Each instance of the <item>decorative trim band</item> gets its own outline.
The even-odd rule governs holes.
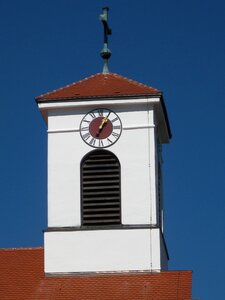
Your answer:
[[[62,227],[49,227],[46,229],[42,231],[47,232],[51,232],[70,231],[83,231],[102,230],[109,230],[134,229],[159,229],[161,228],[157,225],[144,224],[142,225],[136,224],[138,225],[114,225],[96,226],[80,226]]]
[[[155,128],[155,127],[154,123],[153,125],[143,125],[127,126],[123,127],[123,130],[127,130],[140,129]],[[56,133],[73,132],[79,132],[80,128],[69,128],[67,129],[60,129],[52,130],[48,130],[47,133]]]
[[[76,275],[83,276],[96,276],[115,275],[130,275],[134,274],[136,275],[158,273],[162,270],[158,269],[151,269],[149,270],[138,270],[120,271],[108,271],[90,272],[59,272],[49,273],[45,273],[46,277],[57,277],[61,276],[64,277],[68,277]]]

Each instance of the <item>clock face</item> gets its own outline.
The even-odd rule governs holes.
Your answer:
[[[103,148],[108,147],[114,144],[119,138],[121,134],[122,129],[122,125],[121,121],[116,113],[108,109],[99,108],[91,111],[85,115],[81,122],[80,127],[80,133],[83,140],[89,145],[95,148]]]

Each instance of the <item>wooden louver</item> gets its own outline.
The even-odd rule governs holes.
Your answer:
[[[108,225],[115,225],[121,223],[120,182],[120,164],[116,156],[110,152],[105,150],[94,150],[83,159],[81,166],[81,186],[82,208],[82,225],[85,226]]]

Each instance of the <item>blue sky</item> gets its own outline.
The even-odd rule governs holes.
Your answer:
[[[109,40],[109,47],[113,53],[109,65],[111,71],[152,86],[163,91],[173,135],[171,143],[164,146],[164,189],[166,208],[166,239],[170,256],[170,269],[193,269],[193,297],[206,300],[214,299],[225,300],[224,270],[225,266],[225,100],[225,2],[221,0],[194,0],[184,1],[174,0],[141,1],[116,0],[110,1],[84,0],[13,1],[0,0],[0,60],[1,146],[0,150],[1,164],[1,176],[0,247],[34,247],[43,245],[42,229],[46,228],[46,128],[33,97],[102,71],[102,61],[99,54],[103,44],[102,26],[98,19],[102,6],[110,6],[109,20],[113,33]]]

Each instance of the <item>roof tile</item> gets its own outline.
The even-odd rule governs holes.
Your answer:
[[[99,73],[82,80],[53,91],[36,97],[36,101],[40,102],[54,100],[62,100],[86,98],[111,97],[131,96],[152,95],[157,95],[162,93],[156,89],[114,73],[105,74]]]

